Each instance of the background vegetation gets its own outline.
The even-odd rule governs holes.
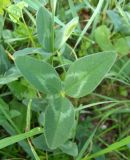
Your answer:
[[[39,0],[16,0],[12,1],[8,0],[0,0],[0,140],[0,159],[4,160],[9,159],[19,159],[62,160],[86,160],[90,159],[101,160],[130,160],[130,99],[130,10],[130,4],[129,0],[70,0],[66,1],[62,0],[57,1]],[[107,51],[117,55],[116,60],[110,71],[105,74],[104,79],[96,89],[87,95],[87,92],[82,96],[78,96],[75,98],[73,93],[68,91],[68,98],[74,106],[76,114],[75,117],[75,127],[73,127],[72,135],[67,139],[65,143],[59,146],[58,135],[54,145],[49,142],[50,147],[48,147],[44,134],[44,122],[44,113],[49,99],[46,95],[46,89],[44,94],[40,92],[41,86],[35,87],[35,82],[31,83],[24,73],[28,70],[30,75],[37,74],[33,72],[38,65],[33,66],[33,60],[26,64],[26,58],[17,58],[17,55],[25,55],[30,54],[36,59],[45,61],[56,70],[62,80],[66,77],[66,67],[78,59],[100,52],[104,53],[103,59],[106,65],[110,61],[106,54]],[[58,35],[54,47],[53,42],[49,44],[49,38],[48,28],[53,25],[53,29],[51,33],[54,41],[55,32],[61,31]],[[93,68],[89,68],[94,71],[102,61],[93,61]],[[63,136],[63,140],[69,133],[62,128]],[[100,69],[99,72],[95,72],[92,81],[100,75]],[[53,84],[51,92],[55,91],[57,81]],[[59,100],[54,99],[52,104],[59,104]],[[63,124],[65,125],[71,123],[70,119]],[[66,26],[65,32],[59,29]],[[65,92],[61,92],[61,96],[64,97]],[[53,22],[50,22],[50,14],[52,17]],[[24,72],[21,66],[25,66]],[[42,15],[42,8],[45,8]],[[45,62],[44,67],[48,67]],[[82,67],[78,64],[79,69]],[[51,68],[48,72],[52,72]],[[52,129],[49,133],[53,133]],[[59,48],[55,51],[53,50]]]

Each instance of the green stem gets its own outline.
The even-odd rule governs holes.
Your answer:
[[[102,104],[113,103],[117,103],[119,101],[104,101],[102,102],[98,102],[90,104],[83,106],[81,106],[75,109],[76,113],[78,110],[78,112],[84,109],[88,108]]]
[[[26,122],[26,131],[29,131],[30,129],[31,115],[31,109],[32,99],[30,99],[27,107],[27,111]]]
[[[28,138],[28,142],[30,146],[32,152],[35,158],[35,160],[40,160],[40,159],[33,146],[30,140]]]
[[[32,37],[32,32],[31,34],[26,23],[23,16],[22,17],[23,23],[27,31],[29,37],[34,48],[35,46],[36,48],[35,43]]]
[[[31,123],[31,111],[32,99],[30,99],[27,107],[27,111],[26,122],[26,131],[30,131]],[[30,147],[34,157],[35,157],[35,160],[40,160],[39,156],[38,155],[35,150],[35,149],[32,144],[31,139],[28,138],[28,143]]]
[[[62,65],[62,67],[64,71],[64,73],[66,73],[66,69],[65,69],[64,65],[61,64],[63,64],[64,64],[64,63],[61,57],[61,54],[58,50],[57,52],[58,58],[61,65]]]

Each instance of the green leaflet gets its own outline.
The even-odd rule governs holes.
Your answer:
[[[103,52],[95,54],[94,54],[81,58],[73,63],[70,67],[67,73],[65,80],[65,91],[67,95],[75,98],[79,98],[91,93],[98,85],[103,79],[105,75],[110,69],[115,61],[116,57],[116,56],[115,52]]]
[[[108,16],[111,20],[114,26],[114,30],[116,31],[120,31],[122,27],[122,22],[123,22],[121,17],[118,13],[113,10],[108,10],[107,13]]]
[[[21,56],[32,54],[36,54],[36,53],[41,55],[44,56],[50,56],[50,53],[44,51],[43,48],[24,48],[26,49],[19,50],[15,52],[14,52],[13,56],[16,57],[16,56],[20,56],[23,55]]]
[[[34,1],[30,0],[24,0],[24,2],[26,2],[29,6],[35,10],[37,10],[44,5],[46,5],[48,2],[48,0],[32,0]]]
[[[39,42],[43,47],[46,51],[51,52],[51,40],[52,26],[53,28],[52,23],[52,17],[48,10],[46,8],[42,7],[38,10],[38,11],[36,19],[37,29],[37,31]]]
[[[108,26],[102,25],[98,27],[95,31],[95,36],[94,34],[95,38],[95,39],[99,46],[103,51],[113,51],[114,49],[114,48],[109,38],[110,38],[110,30],[106,27]]]
[[[9,14],[9,16],[12,21],[12,22],[17,23],[19,22],[19,20],[23,15],[22,10],[24,9],[22,8],[28,7],[27,3],[26,3],[23,1],[19,2],[15,4],[11,4],[7,9]]]
[[[49,64],[43,61],[38,60],[34,58],[32,58],[28,56],[17,56],[15,60],[16,65],[22,74],[34,87],[40,91],[45,93],[48,94],[59,94],[61,92],[62,88],[61,81],[57,73],[53,67]]]
[[[76,27],[78,23],[78,19],[77,17],[72,19],[70,22],[60,29],[59,29],[55,31],[55,35],[53,35],[53,18],[52,16],[46,8],[42,7],[38,10],[36,21],[37,23],[37,31],[39,42],[43,47],[45,51],[50,52],[54,51],[53,50],[53,37],[55,40],[55,45],[54,43],[55,50],[57,50],[61,48],[65,43],[72,33]],[[51,2],[52,7],[55,12],[56,2],[57,1],[52,1],[54,2]]]
[[[74,157],[76,157],[78,154],[78,147],[76,143],[69,141],[64,144],[60,146],[60,148],[62,151],[63,152]]]
[[[20,77],[21,77],[21,75],[17,68],[16,67],[12,67],[3,74],[5,75],[1,75],[0,78],[0,85],[2,85],[7,84],[16,80]]]
[[[44,134],[41,135],[36,137],[37,138],[32,139],[32,142],[35,147],[44,151],[50,151],[50,150],[47,145],[46,142]]]
[[[45,115],[45,135],[47,143],[50,149],[54,149],[65,143],[69,137],[71,132],[74,125],[75,117],[73,105],[71,103],[67,98],[63,97],[59,97],[57,98],[53,98],[49,100],[48,108],[47,109]]]
[[[110,19],[114,27],[115,32],[120,32],[122,34],[127,36],[130,35],[130,25],[128,21],[128,24],[122,15],[119,15],[121,14],[115,11],[117,10],[108,10],[107,12],[108,16]]]
[[[3,10],[11,4],[10,0],[0,0],[0,15],[3,15],[4,11]]]
[[[130,36],[125,36],[127,37],[123,37],[118,39],[117,38],[114,44],[116,50],[119,54],[120,56],[124,56],[128,54],[130,51]]]

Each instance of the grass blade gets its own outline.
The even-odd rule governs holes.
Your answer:
[[[20,141],[33,136],[36,135],[43,133],[43,129],[39,127],[35,128],[31,130],[28,132],[24,133],[9,137],[5,138],[1,140],[0,141],[0,149],[1,149],[8,146]]]
[[[123,139],[118,142],[114,143],[113,144],[108,146],[107,148],[93,154],[89,156],[83,158],[82,160],[90,160],[90,159],[98,157],[108,153],[116,150],[119,149],[119,148],[129,144],[130,142],[130,136],[127,137]]]
[[[99,0],[99,2],[96,9],[95,10],[93,14],[87,23],[85,27],[81,33],[78,39],[74,48],[75,50],[76,48],[80,42],[84,35],[91,25],[93,21],[97,15],[100,11],[103,4],[104,0]]]
[[[97,128],[96,126],[96,128],[90,136],[89,138],[85,143],[83,147],[79,153],[76,159],[77,160],[81,160],[81,159],[83,156],[85,152],[93,138],[96,132]]]

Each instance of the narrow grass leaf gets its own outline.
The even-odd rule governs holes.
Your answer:
[[[8,146],[20,141],[26,139],[35,135],[37,135],[43,133],[43,129],[38,127],[39,128],[35,128],[29,131],[30,132],[23,133],[18,135],[5,138],[1,140],[0,141],[0,149],[1,149]]]
[[[56,8],[57,0],[50,0],[51,4],[51,7],[54,14],[55,15]]]
[[[78,17],[74,18],[67,24],[61,29],[56,32],[55,44],[55,48],[58,49],[60,49],[65,43],[72,33],[76,27],[78,23]]]
[[[37,33],[39,42],[43,47],[45,50],[49,52],[50,50],[51,52],[51,40],[52,24],[52,17],[48,10],[46,8],[42,7],[38,10],[38,12],[36,18]]]
[[[81,159],[83,156],[88,147],[94,136],[96,132],[97,128],[96,126],[96,128],[92,133],[88,139],[87,139],[79,153],[77,157],[76,156],[76,160],[81,160]]]
[[[96,158],[103,155],[116,150],[119,149],[119,148],[129,144],[130,142],[130,136],[127,137],[123,139],[118,142],[114,143],[113,144],[108,146],[107,148],[102,150],[87,157],[85,157],[81,160],[89,160],[95,158]]]

